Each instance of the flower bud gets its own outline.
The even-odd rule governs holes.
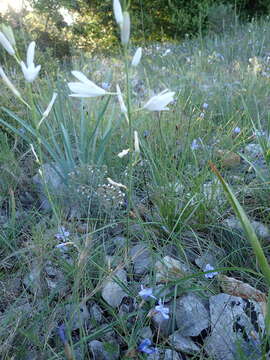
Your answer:
[[[15,47],[16,43],[13,31],[11,27],[4,24],[2,24],[1,29],[3,33],[13,47],[14,45]]]
[[[121,29],[123,22],[123,15],[121,5],[119,0],[114,0],[113,3],[113,10],[116,22],[120,27]]]
[[[15,51],[12,46],[10,42],[6,36],[5,36],[3,32],[0,31],[0,43],[10,55],[14,56],[15,55]]]
[[[122,45],[127,45],[129,41],[130,35],[130,18],[129,13],[125,11],[123,14],[123,24],[121,28],[121,41]]]
[[[136,67],[140,62],[142,54],[142,49],[140,46],[136,51],[133,57],[131,64],[134,67]]]

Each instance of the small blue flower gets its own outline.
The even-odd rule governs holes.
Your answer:
[[[169,318],[169,308],[164,306],[164,304],[163,304],[161,299],[159,299],[158,304],[160,305],[155,306],[156,313],[157,312],[158,312],[162,315],[165,320],[168,320]]]
[[[138,348],[139,351],[142,352],[147,353],[145,354],[150,354],[157,353],[158,351],[158,349],[153,347],[151,347],[151,340],[147,338],[143,340],[142,340]]]
[[[235,127],[233,131],[235,134],[239,134],[241,132],[241,128],[239,127]]]
[[[204,274],[204,275],[206,278],[210,278],[210,279],[219,274],[217,273],[219,272],[216,272],[212,271],[214,272]],[[208,271],[214,270],[214,267],[212,265],[208,264],[207,263],[204,269],[205,272]]]
[[[145,300],[149,297],[156,299],[156,298],[153,294],[153,289],[151,288],[144,288],[143,284],[142,286],[141,284],[141,291],[138,293],[140,297],[141,297]]]
[[[65,325],[64,323],[60,325],[59,325],[57,329],[58,334],[60,338],[64,345],[65,344],[68,342],[66,336],[65,329]]]

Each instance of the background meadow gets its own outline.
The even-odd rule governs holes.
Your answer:
[[[153,1],[151,13],[148,3],[108,1],[88,7],[86,2],[44,2],[40,0],[31,2],[20,14],[11,9],[1,15],[2,27],[1,49],[0,116],[0,349],[1,359],[189,359],[269,359],[269,315],[268,295],[269,279],[269,142],[270,48],[269,5],[262,3],[253,10],[248,2],[240,1],[236,8],[228,2],[217,4],[211,1],[186,3]],[[127,10],[131,18],[131,37],[127,38],[128,30]],[[73,22],[68,26],[66,10]],[[24,72],[21,61],[26,62]]]

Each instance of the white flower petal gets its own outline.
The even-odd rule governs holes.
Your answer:
[[[69,89],[75,94],[71,94],[70,96],[75,97],[95,97],[105,95],[107,92],[103,89],[95,84],[87,78],[84,74],[79,71],[72,71],[72,73],[77,79],[81,81],[82,82],[72,82],[68,83]]]
[[[121,91],[119,86],[117,83],[116,87],[118,100],[120,105],[121,112],[123,113],[127,113],[127,109],[125,105]]]
[[[156,95],[154,96],[142,107],[150,111],[161,111],[168,110],[170,109],[166,106],[175,99],[173,99],[175,92],[171,92],[167,89]]]
[[[136,51],[134,55],[132,60],[131,65],[135,67],[139,64],[142,56],[142,49],[140,46]]]
[[[0,31],[0,42],[1,44],[9,54],[13,56],[14,54],[15,56],[15,51],[12,46],[8,39],[7,38],[3,33],[3,32]]]
[[[14,94],[16,96],[20,98],[21,98],[21,94],[19,92],[11,82],[6,75],[2,67],[0,65],[0,75],[2,78],[4,82]]]
[[[54,92],[51,100],[46,109],[42,115],[43,115],[43,118],[46,118],[49,114],[51,110],[58,95],[58,94]]]
[[[35,43],[33,40],[29,45],[27,51],[27,66],[30,67],[34,64],[34,60],[35,48]]]
[[[24,75],[26,81],[30,83],[34,81],[36,79],[41,68],[41,66],[39,65],[35,67],[33,63],[31,66],[27,67],[23,61],[22,60],[21,65],[22,71]]]
[[[140,153],[139,141],[138,132],[136,131],[134,131],[134,149],[135,153]]]
[[[117,25],[118,24],[121,28],[121,26],[123,23],[123,15],[121,5],[119,0],[114,0],[113,3],[113,10]]]
[[[129,149],[123,149],[120,153],[119,152],[117,156],[120,158],[123,158],[125,156],[129,153]]]
[[[1,25],[2,31],[3,33],[13,47],[14,45],[15,47],[16,43],[13,31],[11,27],[4,24]]]
[[[123,24],[121,28],[121,41],[122,45],[127,45],[129,41],[130,35],[130,18],[129,13],[125,11],[123,14]]]

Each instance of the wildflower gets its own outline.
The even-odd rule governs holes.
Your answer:
[[[140,153],[139,143],[138,132],[136,131],[134,131],[134,149],[135,153]]]
[[[32,82],[36,79],[41,68],[41,66],[39,65],[35,67],[34,63],[35,43],[34,41],[30,43],[27,50],[27,67],[23,61],[21,61],[21,65],[22,71],[27,82],[31,83]]]
[[[0,75],[2,78],[4,82],[8,87],[14,94],[16,96],[20,98],[21,98],[21,94],[19,92],[11,82],[6,75],[2,67],[0,65]]]
[[[65,344],[67,343],[67,340],[65,330],[65,325],[64,323],[62,324],[57,327],[57,331],[60,338],[64,345]]]
[[[235,127],[233,131],[235,134],[239,134],[241,132],[241,128],[239,127]]]
[[[125,149],[123,150],[119,153],[118,154],[117,156],[120,158],[121,158],[127,155],[129,151],[129,149]]]
[[[207,109],[209,106],[209,104],[205,103],[203,103],[202,107],[203,109]]]
[[[162,56],[167,56],[171,51],[171,49],[167,49]]]
[[[58,94],[54,92],[51,100],[46,109],[42,115],[43,115],[43,118],[46,118],[49,114],[57,97],[58,95]]]
[[[193,139],[193,140],[190,147],[193,151],[198,149],[200,146],[199,142],[198,144],[198,139]]]
[[[266,132],[262,130],[256,130],[253,132],[253,136],[260,137],[267,135],[266,134]]]
[[[212,273],[207,273],[203,275],[207,278],[211,278],[210,279],[219,274],[217,273],[219,272],[210,272]],[[204,269],[204,272],[214,270],[214,267],[209,264],[207,264]]]
[[[156,298],[153,294],[153,289],[151,288],[144,288],[143,284],[142,286],[141,284],[141,291],[138,293],[140,297],[144,299],[145,300],[149,297],[156,299]]]
[[[116,87],[118,100],[120,105],[121,112],[125,114],[127,113],[127,109],[125,105],[121,91],[119,86],[117,83]]]
[[[121,28],[121,41],[122,45],[127,45],[129,41],[130,35],[130,18],[129,13],[125,11],[123,14],[123,24]]]
[[[1,44],[9,54],[13,56],[15,55],[15,51],[13,47],[8,39],[4,34],[4,33],[0,31],[0,42]]]
[[[140,62],[142,54],[142,49],[140,46],[136,51],[133,57],[131,64],[132,66],[136,67]]]
[[[120,27],[121,28],[123,24],[123,15],[121,5],[119,0],[114,0],[113,3],[113,10],[116,21],[116,22]]]
[[[68,247],[67,249],[66,243],[60,243],[56,245],[55,248],[62,249],[66,251],[67,251]]]
[[[2,24],[1,27],[2,28],[2,32],[8,40],[13,47],[14,45],[15,47],[16,43],[13,31],[11,27],[4,24]]]
[[[158,349],[150,346],[151,344],[151,340],[147,338],[143,340],[142,340],[138,348],[138,351],[143,352],[147,354],[151,354],[159,352],[158,351]]]
[[[40,121],[38,125],[39,128],[41,124],[46,117],[48,117],[49,114],[51,110],[58,95],[58,94],[54,92],[51,100],[46,109],[43,113],[42,115],[42,119]]]
[[[69,89],[74,93],[69,95],[69,96],[74,97],[83,97],[81,98],[88,97],[96,97],[105,95],[107,92],[103,89],[95,84],[86,77],[82,72],[78,71],[72,71],[71,73],[80,81],[78,82],[72,82],[68,83]]]
[[[156,95],[154,96],[142,107],[150,111],[160,111],[169,110],[168,106],[167,108],[166,106],[171,102],[174,100],[173,97],[175,93],[176,92],[172,92],[167,89]]]
[[[165,307],[164,306],[164,305],[161,300],[161,298],[158,303],[160,304],[156,306],[155,305],[155,310],[160,313],[163,317],[163,318],[167,320],[168,318],[169,320],[169,308]]]
[[[124,185],[120,183],[118,183],[114,181],[110,178],[108,177],[107,179],[109,183],[110,184],[114,186],[126,189],[128,188]]]
[[[59,233],[55,234],[55,236],[58,240],[62,240],[66,241],[65,240],[70,234],[70,232],[65,230],[66,229],[62,226],[60,226],[59,229]]]
[[[110,83],[106,82],[102,82],[102,88],[105,88],[103,89],[108,90],[110,87]]]

